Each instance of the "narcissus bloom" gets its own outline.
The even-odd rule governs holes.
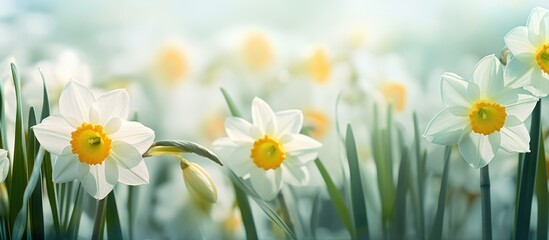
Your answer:
[[[492,160],[497,151],[501,149],[510,152],[528,152],[530,139],[528,131],[524,123],[525,119],[530,115],[538,99],[522,88],[511,89],[503,84],[503,68],[494,54],[483,58],[477,65],[473,74],[473,81],[468,81],[453,73],[443,73],[441,83],[441,92],[443,103],[447,108],[436,115],[429,124],[424,134],[428,141],[438,144],[447,145],[458,144],[459,150],[463,158],[471,167],[478,168],[485,166]]]
[[[549,15],[547,10],[539,7],[533,10],[528,20],[527,25],[514,28],[504,38],[506,44],[513,56],[506,69],[505,74],[505,81],[515,87],[524,87],[538,97],[543,97],[549,95]]]
[[[103,199],[113,188],[119,182],[129,185],[139,185],[148,183],[149,179],[148,170],[141,155],[152,145],[155,136],[153,131],[137,122],[128,121],[129,109],[129,96],[125,90],[116,90],[105,93],[97,98],[88,88],[76,82],[70,82],[61,93],[59,104],[59,115],[53,115],[45,119],[39,124],[33,127],[36,136],[41,145],[51,153],[57,155],[53,169],[53,180],[57,183],[68,182],[76,179],[80,180],[85,191],[96,199]]]
[[[274,113],[267,103],[256,97],[252,104],[252,124],[242,118],[232,117],[226,118],[225,127],[228,137],[221,138],[214,142],[214,146],[225,158],[225,163],[239,176],[250,179],[252,187],[264,200],[270,200],[276,197],[282,186],[282,181],[295,185],[305,185],[309,179],[309,174],[305,165],[316,158],[321,144],[310,137],[300,134],[303,122],[302,112],[297,110],[287,110]]]

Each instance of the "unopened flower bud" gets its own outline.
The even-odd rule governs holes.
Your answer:
[[[217,200],[217,190],[214,183],[209,175],[203,168],[198,165],[194,163],[187,163],[186,166],[182,166],[183,174],[186,186],[190,193],[209,203],[215,203]]]

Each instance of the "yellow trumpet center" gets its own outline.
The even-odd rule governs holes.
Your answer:
[[[242,51],[242,55],[246,63],[251,69],[256,71],[265,69],[269,65],[273,58],[273,54],[271,46],[269,42],[263,34],[255,32],[257,33],[252,33],[244,40],[241,51]]]
[[[549,74],[549,43],[546,43],[538,48],[535,55],[536,63],[538,64],[542,71],[548,74]]]
[[[175,45],[168,45],[163,48],[159,53],[156,60],[156,67],[158,74],[170,84],[176,83],[187,75],[189,68],[189,62],[187,57],[183,49]]]
[[[480,134],[487,135],[491,134],[496,131],[499,131],[503,127],[507,115],[505,107],[498,104],[494,102],[487,100],[480,100],[474,103],[469,113],[469,116],[472,128],[473,131]]]
[[[317,48],[308,59],[308,64],[309,72],[312,77],[316,82],[316,83],[323,84],[327,82],[331,72],[331,66],[330,61],[325,50],[321,48]]]
[[[261,168],[265,170],[274,169],[278,168],[286,158],[286,154],[283,148],[279,142],[275,139],[267,135],[262,138],[258,139],[254,142],[250,157],[251,157],[256,165]]]
[[[407,89],[406,88],[403,84],[396,82],[389,81],[384,83],[379,87],[382,94],[387,102],[392,104],[396,112],[402,112],[405,110],[406,106]]]
[[[107,135],[103,129],[102,125],[96,125],[84,123],[71,133],[72,138],[70,142],[72,149],[72,153],[77,155],[80,162],[90,164],[88,165],[100,164],[109,156],[112,145],[112,141]]]

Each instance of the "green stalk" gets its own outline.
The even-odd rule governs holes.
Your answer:
[[[447,184],[449,172],[449,161],[451,154],[451,150],[452,146],[446,146],[445,151],[444,169],[441,183],[439,195],[437,208],[435,217],[434,222],[432,226],[429,238],[431,240],[435,240],[442,239],[443,228],[443,224],[446,200]]]
[[[97,240],[103,237],[103,231],[104,217],[104,210],[106,199],[107,198],[104,198],[98,201],[96,216],[94,223],[94,226],[91,240]]]
[[[359,239],[369,239],[369,232],[367,218],[367,212],[363,189],[357,150],[356,148],[356,144],[352,128],[348,123],[347,128],[345,146],[347,157],[349,163],[350,181],[351,183],[352,207],[354,214],[356,237]]]
[[[415,143],[414,145],[415,149],[416,161],[416,169],[417,191],[417,205],[419,231],[418,232],[420,239],[423,239],[425,235],[424,212],[423,195],[424,197],[423,182],[423,178],[424,174],[422,170],[421,163],[421,156],[420,139],[419,126],[416,112],[413,113],[414,133],[414,139]]]
[[[538,205],[537,240],[548,239],[548,229],[549,221],[548,217],[549,213],[549,209],[548,205],[549,201],[548,197],[547,178],[547,169],[545,151],[544,141],[543,136],[540,140],[540,152],[538,160],[538,164],[536,176],[536,193]]]
[[[529,239],[530,226],[531,210],[533,194],[535,182],[537,163],[539,156],[539,147],[541,131],[540,125],[541,113],[541,101],[538,100],[531,117],[532,120],[530,132],[530,152],[526,153],[524,158],[520,183],[516,213],[514,233],[514,239]]]
[[[489,169],[489,165],[485,165],[487,166],[481,168],[480,173],[480,181],[481,195],[482,217],[482,240],[492,240],[492,232],[491,209],[490,185]]]

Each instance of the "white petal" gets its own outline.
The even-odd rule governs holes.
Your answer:
[[[105,125],[110,119],[115,118],[119,118],[127,121],[129,114],[129,96],[126,90],[118,89],[105,93],[98,98],[93,105],[98,110],[99,114],[99,123]]]
[[[72,154],[70,146],[65,148],[62,154],[57,157],[54,164],[53,169],[53,181],[56,183],[62,183],[71,181],[82,177],[89,172],[89,164],[81,163],[78,159],[76,154]]]
[[[268,134],[272,135],[276,130],[276,122],[274,121],[275,117],[274,113],[270,107],[266,102],[259,98],[255,97],[252,103],[252,116],[253,124],[258,127],[262,134]]]
[[[286,159],[282,165],[283,176],[284,180],[285,181],[292,185],[297,186],[302,186],[306,185],[309,181],[310,178],[308,173],[307,168],[304,164],[300,166],[294,165],[294,161],[298,160]]]
[[[71,134],[75,129],[68,124],[65,119],[60,116],[49,116],[43,120],[40,124],[34,126],[33,130],[36,137],[42,146],[49,152],[56,155],[61,155],[63,151],[66,147],[70,145],[71,138]]]
[[[241,144],[228,137],[223,137],[216,140],[212,143],[213,148],[218,151],[220,151],[225,148],[236,148],[240,146]]]
[[[249,142],[253,142],[254,140],[251,136],[252,132],[252,128],[253,126],[248,122],[241,118],[233,117],[228,117],[225,121],[225,128],[228,136],[231,138],[236,141]]]
[[[525,89],[529,91],[537,97],[542,98],[548,95],[549,93],[549,76],[538,69],[537,69],[532,72],[531,83],[531,85],[525,87]]]
[[[297,110],[286,110],[275,113],[276,122],[277,130],[280,136],[284,134],[299,134],[303,124],[303,115],[301,111]]]
[[[472,167],[477,169],[485,166],[494,158],[495,154],[499,149],[501,140],[499,132],[493,133],[487,136],[470,131],[466,131],[462,136],[459,141],[459,150],[462,156],[467,163]]]
[[[138,150],[140,154],[145,153],[152,144],[155,138],[155,134],[153,130],[145,126],[138,122],[124,120],[120,119],[120,128],[115,132],[108,136],[114,141],[122,141],[127,143],[131,145]]]
[[[140,153],[131,145],[127,143],[120,141],[113,141],[111,153],[109,157],[115,162],[118,167],[118,170],[120,174],[118,181],[128,185],[138,185],[145,184],[149,183],[149,174],[143,159]]]
[[[454,106],[470,107],[470,103],[479,96],[479,90],[477,85],[473,83],[466,81],[458,75],[451,73],[444,73],[441,77],[441,92],[442,98],[444,105],[449,107]]]
[[[242,146],[235,148],[224,148],[221,152],[220,156],[223,156],[223,162],[238,176],[242,177],[250,173],[255,165],[252,160],[250,156],[251,152],[251,146]]]
[[[6,150],[2,149],[0,149],[0,183],[4,182],[9,172],[10,166],[10,161],[8,158],[8,153]]]
[[[505,86],[514,88],[518,88],[530,84],[532,71],[534,69],[532,65],[534,60],[525,60],[525,61],[516,58],[512,58],[505,68],[504,77]]]
[[[81,84],[77,82],[71,81],[67,85],[61,94],[59,102],[59,111],[62,116],[67,116],[71,118],[75,119],[80,122],[89,122],[89,110],[91,106],[95,100],[93,93],[87,88]]]
[[[109,193],[112,191],[118,180],[118,170],[116,164],[108,158],[100,165],[91,165],[89,173],[84,176],[80,180],[85,191],[93,197],[99,200],[104,198]]]
[[[539,24],[539,37],[541,41],[549,39],[549,13],[548,15],[547,13],[543,15]]]
[[[539,99],[535,97],[527,91],[523,89],[513,89],[504,93],[504,95],[496,99],[496,102],[506,107],[506,112],[508,116],[513,116],[517,118],[522,122],[524,122],[532,112],[538,100]]]
[[[540,22],[542,18],[547,12],[547,10],[543,8],[539,7],[537,7],[533,9],[527,21],[527,24],[529,31],[532,31],[536,33],[536,34],[539,33]]]
[[[501,147],[505,150],[509,152],[530,152],[529,146],[530,138],[527,128],[524,124],[520,124],[512,127],[503,127],[501,130]]]
[[[300,134],[293,134],[291,140],[283,145],[284,150],[289,156],[297,158],[301,164],[305,164],[310,161],[314,160],[318,156],[319,148],[323,145],[314,139],[304,135]]]
[[[424,136],[429,142],[437,144],[446,145],[450,145],[457,144],[465,128],[469,122],[468,117],[464,116],[456,116],[452,113],[452,109],[461,107],[452,107],[444,110],[438,113],[430,122],[427,127],[425,131]]]
[[[276,197],[282,186],[281,170],[279,169],[266,171],[260,168],[256,167],[251,173],[250,180],[254,189],[262,199],[268,201],[273,199]]]
[[[490,99],[493,97],[493,93],[499,93],[503,87],[503,72],[501,68],[501,64],[495,55],[488,55],[480,60],[476,66],[474,71],[473,76],[475,82],[478,86],[480,90],[480,94],[482,98],[486,98]]]
[[[529,40],[528,35],[528,29],[522,25],[521,27],[517,27],[513,29],[504,37],[504,41],[514,57],[522,59],[526,59],[526,57],[532,57],[533,53],[536,49]]]

